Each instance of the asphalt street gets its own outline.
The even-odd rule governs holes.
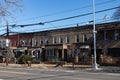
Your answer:
[[[120,80],[120,74],[118,73],[113,73],[97,72],[88,72],[72,70],[68,70],[54,69],[45,69],[29,68],[20,68],[4,67],[0,67],[0,80]]]

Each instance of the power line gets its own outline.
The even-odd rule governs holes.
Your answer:
[[[93,12],[89,13],[88,13],[74,16],[63,18],[49,21],[36,23],[31,24],[19,25],[13,24],[15,25],[8,25],[13,27],[11,28],[20,27],[18,26],[22,27],[29,26],[39,25],[43,25],[47,23],[55,22],[60,21],[71,19],[84,16],[91,15],[92,13]],[[120,8],[120,5],[119,7],[115,7],[111,8],[98,11],[94,12],[96,13],[99,13],[111,10],[118,8]],[[3,31],[3,30],[4,29],[0,30]]]
[[[24,21],[38,18],[51,16],[59,14],[61,14],[74,11],[77,10],[84,9],[85,8],[92,7],[92,5],[87,5],[89,6],[85,6],[73,9],[63,11],[59,12],[57,12],[45,15],[37,17],[30,18],[21,20],[19,21]],[[95,4],[95,6],[104,4],[116,1],[118,0],[109,0],[107,1]],[[5,27],[7,25],[3,26],[5,25],[1,26],[0,27]],[[8,25],[11,26],[13,25]],[[33,25],[34,25],[34,24],[33,23]]]
[[[70,26],[72,25],[76,25],[77,28],[77,24],[79,25],[80,23],[80,26],[87,25],[93,24],[92,23],[93,21],[92,20],[90,21],[83,22],[77,23],[75,23],[63,25],[50,27],[51,28],[57,29],[54,27],[62,27],[60,28],[67,26],[71,27]],[[110,21],[113,20],[113,17],[108,17],[110,18],[103,19],[103,18],[95,20],[97,25],[98,24],[99,24],[106,21]],[[37,30],[39,29],[33,29],[31,30],[26,30],[28,31],[25,30],[24,32],[32,31],[32,32]],[[89,22],[89,24],[86,24],[86,22]],[[48,28],[43,28],[46,29]],[[74,26],[72,26],[72,27],[73,27]]]
[[[91,21],[81,22],[80,23],[66,24],[66,25],[61,25],[61,26],[54,26],[54,27],[50,27],[51,28],[57,29],[55,27],[65,27],[65,26],[69,26],[70,27],[71,25],[76,25],[77,28],[77,24],[79,25],[80,24],[82,26],[85,25],[86,22],[91,22],[89,24],[86,24],[86,25],[89,25],[92,24],[92,20]],[[97,19],[97,20],[95,20],[97,22],[97,24],[99,24],[106,21],[110,21],[113,20],[113,17],[110,17],[110,18],[106,18],[106,20],[105,19]],[[15,31],[12,31],[10,33],[12,32],[12,33],[28,33],[28,31],[30,31],[31,32],[32,31],[32,32],[38,30],[38,29],[26,30],[22,32],[15,32]],[[47,28],[44,28],[44,29],[47,29]],[[7,33],[3,34],[4,35]],[[12,29],[12,28],[9,28]],[[82,25],[81,24],[82,24]],[[5,29],[6,30],[6,29]],[[1,31],[1,30],[0,31]]]
[[[59,21],[66,20],[78,17],[84,16],[92,14],[92,12],[90,13],[88,13],[80,15],[73,16],[60,19],[58,19],[50,21],[42,22],[44,23],[48,23],[55,22]],[[118,8],[120,8],[120,6],[118,7],[116,7],[103,10],[97,11],[94,13],[99,13],[111,10]]]
[[[67,17],[59,19],[52,20],[44,22],[35,23],[31,24],[19,25],[15,25],[15,24],[10,26],[15,27],[21,26],[20,27],[30,26],[39,25],[43,25],[47,23],[49,23],[61,21],[75,18],[84,16],[91,15],[93,13],[91,12],[89,13],[84,14],[73,16]],[[94,12],[96,13],[99,13],[111,10],[115,9],[120,8],[120,6],[116,7],[111,8],[98,11]]]
[[[38,18],[47,17],[56,15],[65,13],[74,11],[86,8],[91,7],[93,6],[91,5],[87,5],[89,6],[85,6],[73,9],[62,11],[49,14],[44,15],[42,16],[34,17],[26,19],[24,19],[17,22],[23,21],[30,20]],[[118,0],[109,0],[107,1],[95,4],[95,6],[100,5],[101,5],[112,2],[116,1]]]

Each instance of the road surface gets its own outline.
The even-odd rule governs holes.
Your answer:
[[[120,74],[118,73],[113,73],[97,72],[88,72],[77,70],[78,71],[74,70],[70,70],[54,69],[43,69],[27,68],[18,68],[4,67],[0,67],[0,80],[120,80]]]

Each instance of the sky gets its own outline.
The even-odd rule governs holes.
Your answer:
[[[14,18],[8,17],[7,18],[9,25],[17,24],[16,25],[30,24],[42,22],[53,21],[51,20],[56,20],[73,16],[80,15],[93,12],[92,11],[92,0],[22,0],[21,4],[23,5],[22,10],[20,11],[15,12],[11,13],[14,14]],[[69,27],[73,27],[79,25],[83,25],[88,24],[88,22],[93,20],[93,15],[91,14],[92,15],[88,15],[75,18],[72,19],[59,21],[55,22],[47,23],[43,25],[38,25],[23,27],[17,27],[11,28],[10,26],[10,31],[13,32],[23,33],[28,32],[44,31],[47,30],[55,29]],[[95,11],[98,11],[111,8],[116,7],[120,5],[120,0],[95,0]],[[95,14],[96,24],[97,22],[97,20],[106,18],[110,18],[113,14],[115,11],[116,10],[111,10],[109,11],[98,13]],[[2,34],[6,32],[6,31],[1,28],[0,30],[0,34]],[[0,26],[6,25],[6,24],[3,20]],[[4,29],[7,27],[3,27]]]

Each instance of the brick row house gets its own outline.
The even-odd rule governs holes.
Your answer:
[[[15,46],[15,44],[17,48],[19,47],[23,47],[27,49],[28,51],[27,50],[28,54],[30,50],[36,50],[38,51],[37,55],[38,61],[67,61],[67,62],[71,61],[71,57],[76,57],[77,55],[78,61],[76,62],[90,62],[90,60],[93,54],[93,25],[85,25],[81,26],[74,26],[74,27],[51,30],[44,31],[29,33],[15,34],[13,35],[17,37],[13,39],[11,37],[11,46]],[[101,55],[107,55],[106,59],[108,58],[108,62],[107,59],[106,62],[111,63],[119,63],[120,51],[120,22],[111,22],[107,23],[97,24],[96,27],[97,32],[96,35],[97,43],[96,41],[97,53],[97,57],[98,63],[101,58]],[[12,35],[10,35],[10,36],[14,36]],[[115,58],[117,57],[118,59]],[[33,53],[32,55],[34,55]]]

